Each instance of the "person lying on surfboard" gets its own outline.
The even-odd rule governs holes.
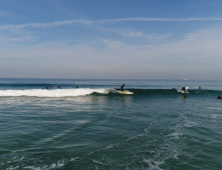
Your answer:
[[[124,83],[121,87],[122,92],[123,91],[123,87],[125,87],[125,85]]]

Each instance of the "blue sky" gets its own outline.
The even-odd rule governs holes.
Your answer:
[[[155,79],[222,79],[220,75],[222,71],[221,65],[222,61],[222,2],[218,0],[135,0],[46,0],[24,0],[20,1],[16,0],[0,0],[0,77],[5,78],[104,78],[128,79],[130,78]]]

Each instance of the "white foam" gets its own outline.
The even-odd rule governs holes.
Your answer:
[[[55,162],[54,164],[51,165],[51,168],[55,168],[56,166]]]
[[[102,89],[104,88],[98,89],[84,88],[80,88],[78,89],[56,89],[50,90],[44,89],[40,89],[22,90],[0,90],[0,97],[17,97],[21,96],[38,97],[71,97],[88,95],[94,93],[107,94],[109,93],[109,89]]]
[[[148,128],[144,129],[145,133],[139,134],[135,136],[130,137],[125,141],[128,141],[136,139],[141,138],[147,135],[149,131],[149,129],[152,124],[150,124]]]
[[[75,161],[80,158],[78,157],[74,158],[71,158],[70,161]]]
[[[64,163],[58,162],[56,163],[58,164],[54,163],[52,164],[50,168],[58,168],[64,166]]]
[[[103,165],[103,163],[95,160],[93,160],[93,162],[99,164]]]
[[[39,167],[29,166],[28,166],[23,168],[28,169],[37,170],[41,170],[40,169]]]
[[[89,123],[91,121],[85,120],[86,121],[82,120],[77,121],[78,124],[82,124]]]
[[[99,152],[103,150],[107,150],[112,148],[116,146],[118,146],[122,143],[117,143],[113,144],[110,144],[105,148],[100,149],[93,151],[87,154],[90,155],[96,153],[94,152]]]
[[[14,167],[10,167],[5,170],[14,170],[20,167],[18,166]]]
[[[221,110],[221,108],[209,107],[207,107],[211,110]]]
[[[184,127],[188,127],[186,128],[197,126],[198,124],[198,123],[190,121],[186,121],[186,124],[185,122]]]
[[[174,137],[175,139],[179,139],[182,135],[183,137],[183,133],[177,133],[175,132],[168,135],[169,136]]]
[[[154,170],[163,170],[158,166],[165,163],[164,161],[155,161],[151,159],[146,159],[144,158],[143,162],[149,165],[149,169]]]

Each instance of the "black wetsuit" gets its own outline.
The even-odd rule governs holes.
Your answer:
[[[222,99],[222,97],[220,96],[218,96],[217,99]]]
[[[59,89],[62,89],[60,88],[62,87],[58,86]]]
[[[181,87],[183,88],[180,90],[185,91],[186,90],[185,87]]]
[[[121,87],[122,92],[123,91],[123,87],[126,85],[124,83]]]

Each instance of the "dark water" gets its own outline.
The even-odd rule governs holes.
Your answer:
[[[58,169],[62,170],[83,169],[127,169],[131,170],[138,169],[165,169],[169,170],[176,169],[222,169],[222,100],[218,100],[217,96],[222,94],[222,81],[172,80],[122,80],[61,80],[39,79],[0,79],[0,169],[5,170],[15,169],[20,170],[45,170]],[[127,90],[134,93],[131,95],[126,95],[116,92],[124,82]],[[189,87],[188,94],[183,94],[171,88],[180,88],[184,86]],[[202,86],[201,91],[193,87]],[[79,85],[78,89],[72,87]],[[54,88],[59,86],[63,89]],[[49,86],[49,90],[44,89]]]

